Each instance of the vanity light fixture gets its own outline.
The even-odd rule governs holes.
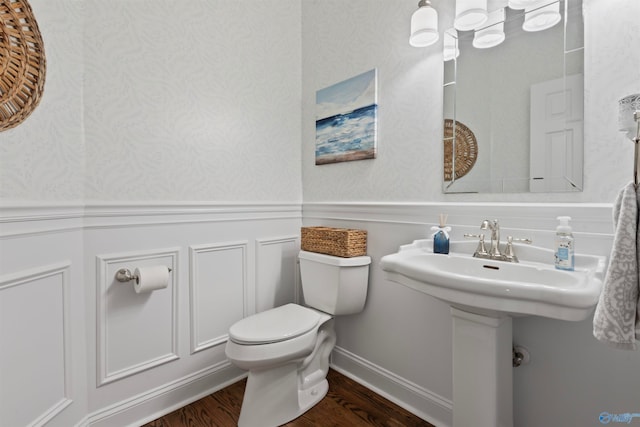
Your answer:
[[[412,14],[411,21],[411,32],[409,42],[412,47],[424,47],[432,45],[439,39],[438,26],[438,18],[437,11],[432,7],[429,0],[420,0],[418,4],[418,9]]]
[[[454,27],[460,31],[466,31],[478,28],[486,22],[488,18],[487,7],[487,0],[456,0],[455,5],[455,12]]]
[[[458,46],[457,39],[458,35],[456,30],[454,28],[450,28],[444,32],[443,60],[446,62],[454,59],[458,57],[460,53]]]
[[[525,8],[525,17],[522,29],[525,31],[532,32],[545,30],[552,27],[561,21],[560,7],[559,0],[548,4],[548,0],[539,0],[535,4]]]
[[[488,19],[483,28],[479,29],[474,32],[474,38],[472,44],[475,48],[482,48],[480,49],[495,47],[505,40],[504,26],[505,16],[505,9],[501,8],[488,14]]]
[[[536,4],[540,1],[538,0],[508,0],[508,7],[515,10],[521,10]]]

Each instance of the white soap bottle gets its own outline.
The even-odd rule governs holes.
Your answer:
[[[571,228],[568,224],[572,217],[564,216],[556,217],[560,222],[556,229],[555,248],[555,267],[561,270],[574,271],[574,239]]]

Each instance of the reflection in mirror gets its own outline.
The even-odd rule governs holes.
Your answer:
[[[489,20],[479,30],[459,32],[450,29],[444,33],[444,109],[445,127],[444,150],[444,192],[554,192],[581,191],[583,184],[583,72],[584,56],[582,0],[536,0],[537,7],[517,11],[506,6],[507,0],[498,11],[489,9]],[[540,31],[530,31],[545,22],[553,26]],[[469,133],[475,140],[474,153],[469,152]],[[470,165],[469,156],[474,156],[473,164],[462,173],[462,165]],[[499,35],[503,26],[505,38]],[[448,134],[446,120],[450,121]],[[561,21],[554,19],[559,14]]]

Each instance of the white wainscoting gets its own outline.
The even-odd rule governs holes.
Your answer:
[[[69,280],[70,262],[44,266],[0,277],[0,426],[42,426],[56,416],[73,402],[70,395],[71,369]]]
[[[179,276],[178,257],[179,248],[171,248],[150,251],[121,253],[96,256],[97,267],[97,346],[98,386],[150,369],[178,358],[178,319],[177,286],[174,277]],[[136,268],[153,266],[163,265],[171,269],[167,288],[139,294],[135,292],[133,281],[122,283],[115,279],[116,271],[127,268],[133,273]]]
[[[533,238],[538,245],[552,245],[557,214],[573,215],[578,250],[607,255],[611,245],[611,205],[561,204],[468,204],[326,203],[294,204],[100,204],[89,205],[0,207],[0,284],[2,352],[0,356],[0,388],[11,390],[11,399],[21,398],[27,392],[37,400],[20,414],[6,410],[4,397],[0,403],[0,417],[16,416],[26,423],[47,423],[47,427],[139,425],[229,384],[244,374],[226,361],[223,344],[229,325],[242,316],[301,297],[296,262],[300,225],[322,225],[362,228],[369,232],[368,253],[372,258],[369,291],[364,313],[337,318],[338,342],[332,365],[439,426],[450,425],[451,377],[450,318],[445,304],[386,281],[378,263],[381,257],[413,239],[427,237],[439,213],[448,213],[454,240],[477,229],[484,218],[499,218],[505,234]],[[153,292],[144,303],[157,307],[149,313],[128,284],[113,283],[113,275],[119,266],[131,267],[159,263],[173,267],[171,288],[161,290],[171,297],[156,300]],[[18,340],[29,351],[5,352],[5,343]],[[164,354],[174,359],[145,369],[139,366]],[[128,326],[140,342],[127,346]],[[533,334],[544,336],[555,333],[539,325]],[[40,372],[26,381],[18,372]],[[143,316],[143,327],[136,331],[135,316]],[[103,382],[85,372],[103,372]],[[69,365],[67,345],[73,348],[73,364]],[[38,299],[29,294],[31,285],[38,287]],[[130,367],[135,370],[116,378]]]
[[[375,392],[422,418],[437,426],[445,426],[450,424],[453,408],[453,401],[437,394],[425,387],[417,384],[410,378],[402,377],[390,371],[340,347],[336,347],[332,354],[332,368],[362,384]]]
[[[227,386],[232,384],[238,380],[237,370],[231,369],[229,362],[223,361],[197,371],[191,372],[177,379],[120,400],[113,404],[101,408],[93,412],[77,423],[75,427],[103,427],[126,426],[135,427],[147,423]]]
[[[40,204],[0,206],[0,347],[0,425],[94,426],[101,427],[136,425],[149,421],[240,379],[245,373],[229,364],[223,351],[229,325],[255,311],[259,304],[280,304],[297,299],[296,259],[302,210],[299,203],[157,203],[133,202],[55,205]],[[132,284],[114,281],[115,271],[158,264],[172,268],[169,287],[146,294],[136,294]],[[17,350],[7,352],[5,344]]]
[[[247,306],[248,282],[247,259],[248,241],[240,241],[194,246],[190,246],[190,292],[191,314],[191,354],[226,343],[228,336],[228,325],[246,316],[248,310]]]
[[[151,414],[158,417],[173,407],[215,390],[246,373],[229,364],[224,353],[228,330],[233,323],[254,312],[258,291],[266,289],[265,300],[276,301],[268,292],[279,290],[274,286],[264,285],[257,270],[263,261],[275,264],[273,269],[293,276],[300,223],[300,205],[282,204],[99,204],[88,206],[85,221],[85,254],[99,261],[87,261],[87,279],[93,274],[102,282],[88,295],[90,319],[94,305],[98,332],[94,357],[90,341],[89,367],[103,374],[90,389],[89,422],[93,425],[132,425]],[[171,288],[155,291],[141,298],[127,285],[113,281],[114,272],[121,267],[133,268],[152,264],[161,264],[173,267]],[[287,279],[287,287],[293,289],[295,281]],[[289,292],[284,297],[293,300],[293,293]],[[148,390],[163,390],[153,394]]]
[[[300,239],[298,235],[256,240],[256,263],[255,312],[259,312],[291,302],[299,302],[300,298],[299,271],[298,272],[297,254],[300,248]]]

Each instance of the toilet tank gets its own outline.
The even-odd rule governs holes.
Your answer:
[[[370,257],[364,256],[345,258],[304,251],[300,251],[299,256],[302,287],[305,305],[333,315],[345,315],[358,313],[363,310],[367,294]]]

